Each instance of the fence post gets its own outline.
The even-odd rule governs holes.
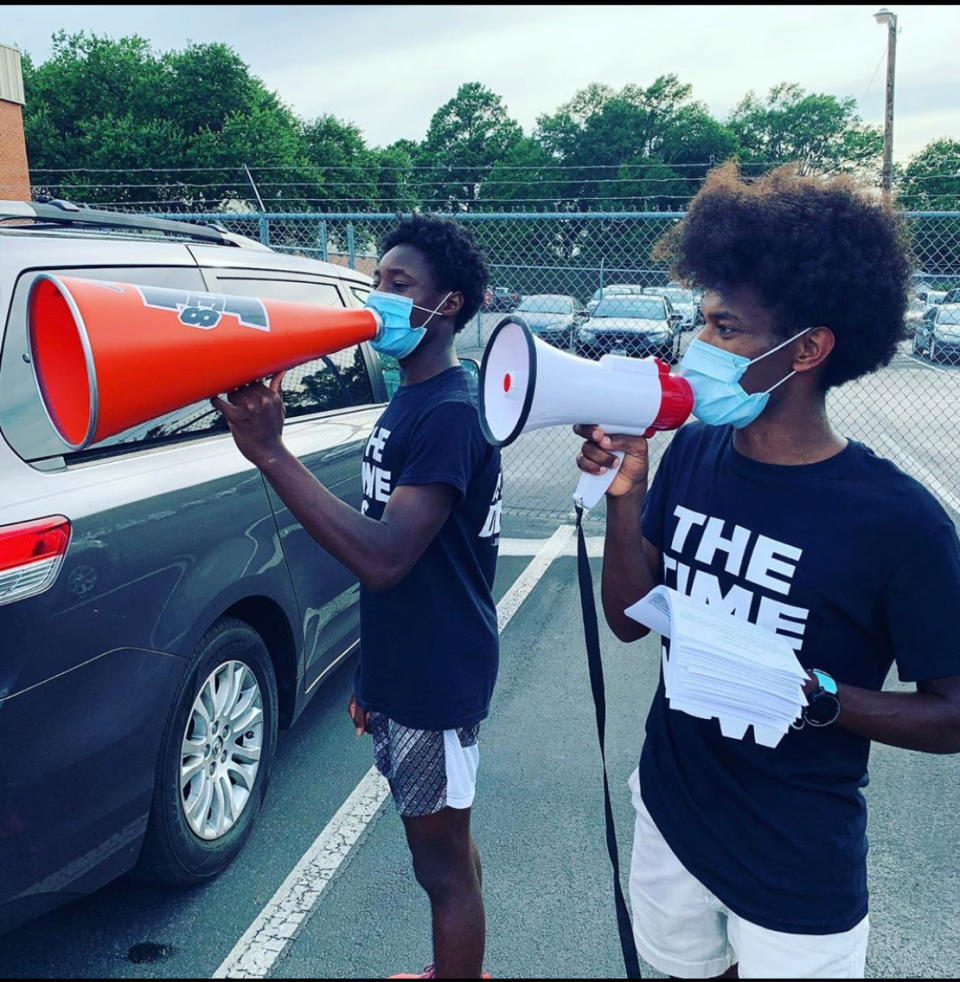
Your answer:
[[[354,227],[352,223],[348,223],[347,228],[348,262],[350,269],[356,269],[355,239],[354,232]]]
[[[267,219],[262,214],[259,220],[259,234],[260,242],[267,247],[270,244],[269,237],[269,224]]]
[[[326,222],[322,220],[319,222],[318,231],[319,244],[321,255],[321,259],[324,261],[328,261],[328,249],[327,226]]]

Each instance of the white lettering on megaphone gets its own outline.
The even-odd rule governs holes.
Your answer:
[[[168,288],[135,286],[144,305],[152,308],[177,311],[179,321],[185,325],[207,330],[215,328],[219,323],[223,314],[230,314],[236,317],[240,326],[267,332],[270,330],[268,314],[261,300],[253,297],[242,297],[177,290]]]

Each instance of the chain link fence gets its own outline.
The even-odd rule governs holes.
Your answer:
[[[470,226],[486,254],[492,279],[480,313],[460,333],[459,353],[478,360],[493,329],[506,313],[519,314],[545,343],[591,360],[608,353],[636,356],[655,355],[674,365],[682,356],[701,322],[698,294],[670,281],[667,264],[650,259],[652,245],[681,218],[683,213],[643,213],[548,214],[478,213],[454,216]],[[842,434],[862,441],[921,480],[960,518],[960,214],[949,212],[908,213],[908,223],[917,269],[904,338],[890,367],[830,392],[827,403],[835,425]],[[280,251],[344,265],[370,274],[375,266],[379,239],[398,222],[395,214],[181,214],[154,215],[191,221],[212,221]],[[555,518],[570,517],[579,440],[567,427],[530,432],[504,450],[505,506],[514,513]],[[667,433],[650,442],[654,466],[670,439]],[[591,517],[603,516],[602,505]]]

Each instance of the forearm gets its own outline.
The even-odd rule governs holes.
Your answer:
[[[625,615],[624,610],[646,594],[657,585],[655,571],[650,569],[643,547],[641,516],[645,492],[639,489],[626,495],[607,499],[607,513],[604,549],[601,593],[604,612],[608,624],[618,638],[623,641],[637,640],[649,633],[648,629]]]
[[[338,498],[320,483],[298,458],[282,446],[275,455],[260,464],[260,469],[281,500],[314,540],[343,564],[370,590],[382,590],[394,585],[408,571],[402,566],[401,535],[389,523],[368,518]]]
[[[853,733],[879,742],[906,749],[943,754],[960,752],[960,707],[945,697],[930,692],[879,692],[841,684],[837,687],[842,710],[836,724]]]

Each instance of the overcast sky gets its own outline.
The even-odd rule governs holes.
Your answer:
[[[39,63],[49,58],[51,33],[58,28],[116,36],[138,34],[150,40],[157,51],[182,48],[189,42],[223,42],[234,48],[259,78],[306,120],[328,112],[356,124],[374,147],[402,138],[423,139],[432,114],[466,81],[480,81],[502,96],[511,115],[530,133],[539,115],[552,112],[590,82],[649,85],[658,75],[674,72],[717,117],[723,119],[750,89],[763,96],[780,81],[796,82],[808,91],[855,97],[864,122],[883,126],[887,30],[872,19],[877,6],[564,6],[192,5],[6,5],[0,9],[0,42],[13,43]],[[934,138],[960,138],[960,9],[955,5],[890,5],[899,18],[896,70],[895,160],[904,162]]]

